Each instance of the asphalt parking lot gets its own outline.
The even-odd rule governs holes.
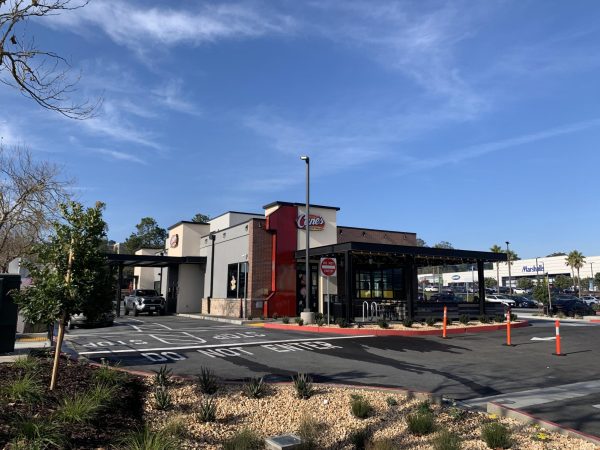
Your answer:
[[[201,366],[209,367],[226,380],[242,380],[251,376],[264,376],[270,380],[289,380],[290,375],[300,372],[310,373],[318,381],[402,387],[438,393],[481,408],[490,399],[533,413],[550,420],[600,437],[600,373],[599,326],[581,323],[563,323],[561,329],[563,357],[554,356],[554,322],[534,321],[531,327],[512,330],[513,347],[506,347],[504,331],[454,336],[446,340],[436,337],[388,337],[324,335],[302,332],[274,330],[177,317],[142,316],[120,318],[111,328],[77,329],[70,332],[67,339],[68,345],[84,357],[97,361],[103,358],[127,368],[142,370],[156,370],[160,365],[167,364],[179,375],[198,375]]]

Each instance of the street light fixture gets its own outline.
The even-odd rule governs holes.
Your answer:
[[[305,251],[305,303],[304,312],[310,312],[310,293],[311,287],[310,272],[309,259],[310,237],[310,206],[309,202],[310,198],[310,161],[309,156],[304,155],[299,158],[306,162],[306,207],[305,234],[306,238]]]
[[[513,291],[512,290],[512,286],[511,267],[511,263],[509,245],[509,241],[506,241],[507,255],[508,264],[509,280],[509,295],[512,295]]]

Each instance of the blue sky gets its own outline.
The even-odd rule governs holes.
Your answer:
[[[34,33],[39,46],[65,55],[81,78],[76,97],[105,99],[97,117],[77,122],[41,109],[15,91],[0,88],[0,134],[5,145],[25,144],[40,158],[57,162],[75,181],[74,191],[83,202],[105,201],[110,238],[124,240],[142,216],[153,216],[165,227],[200,212],[215,216],[227,210],[262,212],[261,206],[275,200],[304,201],[304,164],[298,156],[311,155],[312,202],[341,207],[337,220],[342,225],[414,231],[430,245],[445,239],[458,248],[483,249],[508,240],[521,257],[542,256],[552,252],[577,249],[588,255],[600,254],[597,226],[600,220],[598,171],[600,160],[600,3],[596,1],[561,2],[533,1],[417,1],[413,2],[329,1],[154,2],[94,0],[85,8],[28,24],[27,33]]]

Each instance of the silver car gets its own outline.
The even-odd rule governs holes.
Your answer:
[[[148,313],[150,316],[156,312],[163,316],[166,312],[166,300],[154,290],[146,289],[137,289],[132,291],[132,293],[124,298],[124,312],[127,316],[131,310],[134,316],[137,316],[141,313]]]

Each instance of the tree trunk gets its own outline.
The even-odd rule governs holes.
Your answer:
[[[577,269],[577,274],[578,292],[578,297],[581,298],[581,291],[580,274],[580,270],[578,266]]]
[[[575,267],[571,266],[572,276],[572,285],[574,291],[575,289],[575,283],[574,268]]]
[[[497,293],[500,293],[500,289],[499,291],[500,286],[499,269],[499,262],[496,263],[497,273]]]
[[[61,352],[64,335],[65,325],[66,319],[63,315],[59,323],[59,327],[56,345],[55,349],[53,366],[51,378],[50,388],[51,392],[55,388],[59,365],[59,360]]]

